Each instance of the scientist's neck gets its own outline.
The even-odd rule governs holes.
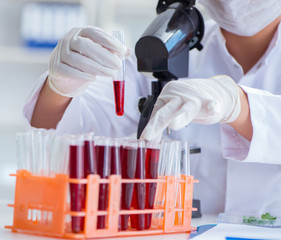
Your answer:
[[[229,32],[223,29],[221,29],[223,35],[226,41],[226,46],[229,52],[243,68],[245,74],[252,68],[263,55],[267,49],[276,31],[281,20],[281,16],[280,16],[266,27],[259,32],[253,36],[247,37],[243,36],[239,36]]]

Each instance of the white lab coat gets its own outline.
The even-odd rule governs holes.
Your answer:
[[[201,147],[202,153],[191,155],[191,174],[201,182],[194,186],[194,198],[201,199],[202,213],[236,212],[254,214],[259,214],[268,211],[273,215],[281,215],[281,95],[281,72],[280,68],[281,64],[280,26],[266,53],[254,67],[245,75],[241,67],[228,52],[218,26],[212,22],[207,22],[206,31],[203,41],[204,49],[200,52],[193,49],[190,53],[190,62],[189,69],[191,78],[197,77],[206,78],[216,75],[225,74],[233,78],[247,92],[250,105],[253,128],[253,138],[251,143],[242,137],[229,126],[225,124],[204,125],[192,124],[179,131],[172,131],[171,138],[189,141],[191,146]],[[93,131],[98,135],[121,137],[131,135],[136,132],[139,115],[137,108],[138,97],[150,95],[150,81],[137,71],[135,59],[131,58],[127,63],[127,68],[125,96],[125,114],[122,118],[115,115],[112,83],[112,79],[99,78],[80,96],[73,99],[57,126],[58,133],[75,133]],[[25,107],[23,112],[29,122],[30,121],[35,103],[47,73],[40,78]]]

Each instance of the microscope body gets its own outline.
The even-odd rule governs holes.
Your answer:
[[[148,27],[136,44],[135,49],[139,72],[152,72],[154,77],[158,80],[152,82],[152,93],[148,96],[146,100],[142,99],[139,104],[141,115],[138,128],[137,137],[139,138],[142,132],[149,120],[155,103],[162,89],[167,82],[181,78],[188,77],[189,55],[189,51],[194,48],[201,50],[202,46],[200,42],[204,33],[204,23],[203,18],[199,11],[194,7],[195,1],[193,0],[174,0],[164,1],[160,0],[157,7],[157,11],[158,15]]]
[[[139,103],[139,109],[141,113],[137,133],[137,138],[140,138],[142,132],[149,120],[154,106],[161,91],[167,82],[180,78],[184,78],[188,77],[189,69],[189,51],[194,48],[202,49],[201,41],[204,34],[204,21],[202,16],[198,10],[194,7],[196,0],[159,0],[157,7],[157,16],[144,32],[142,36],[136,44],[135,49],[139,72],[152,72],[154,77],[158,80],[152,82],[152,89],[151,94],[146,98],[142,98]],[[198,210],[192,212],[192,218],[201,217],[200,200],[193,198],[193,206]],[[189,149],[191,154],[202,152],[200,148]]]

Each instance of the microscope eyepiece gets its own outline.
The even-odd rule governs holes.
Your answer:
[[[157,8],[160,12],[157,16],[145,31],[142,36],[136,44],[135,49],[136,55],[138,62],[138,71],[143,72],[151,72],[159,76],[159,73],[164,74],[172,79],[176,79],[188,76],[189,50],[193,48],[202,49],[202,45],[200,43],[204,33],[204,25],[203,18],[198,10],[194,7],[195,1],[186,0],[176,1],[168,0],[168,1],[159,1]]]
[[[159,0],[159,1],[156,8],[157,12],[157,14],[161,14],[159,13],[166,11],[169,6],[174,3],[179,2],[183,4],[186,8],[191,8],[195,6],[195,0]]]

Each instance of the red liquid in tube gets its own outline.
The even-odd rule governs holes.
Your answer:
[[[83,146],[73,145],[71,145],[70,148],[69,158],[70,174],[70,178],[82,179],[85,177],[84,174],[84,150]],[[71,206],[71,211],[82,211],[85,207],[85,185],[83,184],[70,184]],[[72,216],[72,230],[74,233],[78,233],[84,230],[84,217],[80,217]]]
[[[146,188],[145,183],[135,183],[134,190],[132,205],[135,209],[141,209],[139,210],[145,209],[146,193]],[[145,179],[145,148],[138,148],[137,152],[136,169],[135,178],[138,179]],[[132,227],[138,229],[136,230],[141,230],[145,229],[145,215],[143,214],[133,214],[135,215],[131,215],[131,225]]]
[[[112,146],[110,147],[111,155],[111,174],[121,175],[121,150],[119,146]]]
[[[98,173],[102,179],[103,178],[108,179],[110,174],[110,147],[108,146],[95,146],[95,150],[97,162],[97,167]],[[108,184],[100,184],[99,195],[99,199],[98,210],[106,210],[108,206],[108,200],[109,188]],[[104,229],[106,226],[106,217],[104,216],[98,216],[97,227],[99,229]]]
[[[97,163],[95,155],[95,151],[94,142],[92,141],[87,140],[85,141],[84,142],[84,161],[85,177],[86,177],[90,174],[97,174]]]
[[[113,83],[114,93],[115,103],[115,107],[116,113],[118,116],[122,116],[124,113],[124,97],[125,81],[123,80],[114,80]]]
[[[135,179],[136,161],[137,149],[132,148],[128,147],[123,147],[122,152],[122,163],[121,161],[122,169],[122,178],[125,179]],[[125,210],[126,210],[130,209],[132,201],[134,187],[134,183],[127,183],[122,185],[121,208]],[[128,229],[128,225],[129,215],[122,215],[121,218],[121,230],[126,230]]]
[[[88,175],[91,174],[97,174],[97,163],[95,153],[95,149],[94,142],[89,140],[85,140],[84,143],[84,176],[86,179]],[[86,194],[87,188],[85,185],[85,200],[86,198]]]
[[[146,179],[157,179],[158,175],[158,171],[159,157],[160,150],[159,149],[155,149],[147,148],[145,161],[146,175]],[[157,185],[157,183],[147,183],[146,186],[146,208],[149,209],[153,209],[156,191]],[[151,224],[151,222],[152,214],[145,214],[145,229],[146,229],[150,228]]]
[[[121,175],[121,147],[119,146],[112,146],[110,147],[111,151],[111,174]],[[118,229],[121,230],[121,217],[120,215],[118,225]],[[121,198],[121,194],[120,192],[120,196]]]

